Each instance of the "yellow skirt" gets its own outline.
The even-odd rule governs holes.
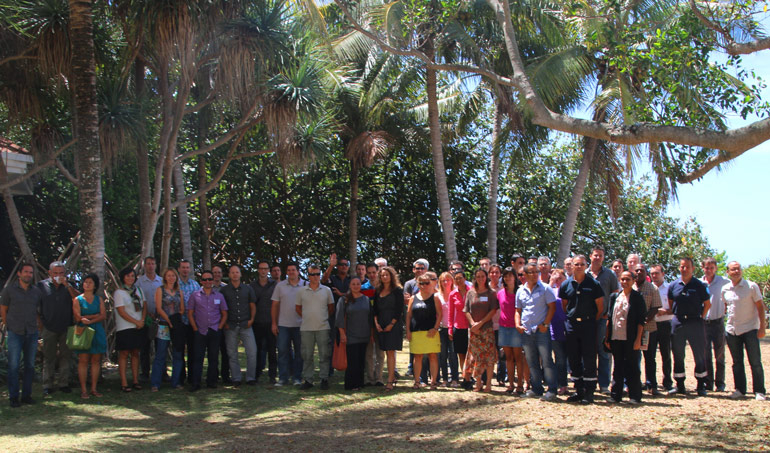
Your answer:
[[[421,354],[440,353],[441,349],[440,336],[438,332],[432,337],[428,337],[428,331],[417,331],[411,333],[410,352],[413,354]]]

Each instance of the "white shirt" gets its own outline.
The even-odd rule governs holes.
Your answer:
[[[700,280],[708,286],[711,297],[711,306],[707,314],[705,319],[711,321],[721,319],[725,314],[725,305],[722,301],[721,294],[722,287],[726,284],[731,282],[731,281],[719,275],[715,275],[714,278],[710,284],[704,278]]]
[[[653,281],[653,285],[655,285],[659,292],[663,310],[664,309],[669,311],[670,307],[669,301],[667,296],[668,294],[669,283],[664,281],[661,286],[657,286]],[[670,321],[673,317],[673,315],[655,315],[655,321],[658,322]]]
[[[762,296],[758,285],[745,279],[742,279],[736,286],[730,280],[721,288],[721,299],[726,306],[727,317],[726,332],[731,335],[741,335],[752,330],[760,329],[760,322],[755,302],[762,301]]]
[[[136,328],[136,325],[124,319],[117,310],[118,307],[124,307],[125,313],[137,321],[142,319],[142,310],[136,311],[130,293],[124,289],[119,289],[114,292],[113,296],[115,311],[114,310],[115,317],[116,331],[120,331],[129,329]]]
[[[301,327],[302,319],[296,312],[296,305],[300,290],[308,283],[300,278],[297,285],[291,285],[287,279],[276,284],[272,297],[272,302],[279,301],[279,307],[278,326],[287,327]]]

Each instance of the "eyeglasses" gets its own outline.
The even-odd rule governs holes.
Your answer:
[[[309,273],[308,276],[320,276],[321,274],[320,272],[317,272],[313,273]]]
[[[201,278],[201,281],[213,281],[213,278]]]
[[[430,282],[428,282],[422,281],[424,282],[420,282],[419,285],[419,286],[423,286],[430,285]]]
[[[425,267],[421,266],[417,266],[413,268],[415,269],[413,270],[425,270]]]
[[[438,279],[436,278],[432,278],[429,280],[433,281],[437,281]]]

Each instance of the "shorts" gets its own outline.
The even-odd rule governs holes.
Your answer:
[[[519,332],[516,328],[512,327],[506,327],[500,326],[499,330],[497,347],[504,347],[519,348],[523,347],[523,334]]]

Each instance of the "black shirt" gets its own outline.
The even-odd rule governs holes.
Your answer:
[[[264,286],[259,284],[259,279],[256,280],[252,281],[250,285],[255,293],[257,309],[255,320],[255,322],[262,323],[272,323],[271,311],[272,303],[272,294],[278,281],[273,280],[269,280]]]
[[[671,309],[678,319],[682,320],[686,318],[701,318],[705,301],[710,299],[710,293],[707,285],[698,279],[692,277],[686,285],[680,278],[669,285],[668,292],[668,297]]]
[[[412,312],[410,326],[410,331],[427,331],[434,328],[436,324],[437,313],[433,294],[428,299],[424,300],[419,299],[417,295],[415,295],[412,302]]]
[[[25,290],[20,286],[18,278],[0,293],[0,304],[9,307],[6,315],[7,329],[18,335],[34,334],[38,332],[37,320],[38,316],[38,311],[42,302],[43,294],[33,283]]]
[[[37,286],[43,294],[40,310],[40,315],[43,326],[49,331],[56,333],[62,333],[66,332],[69,326],[73,325],[72,319],[73,313],[72,309],[73,305],[72,298],[68,289],[64,284],[56,285],[49,277],[48,279],[38,282]]]
[[[566,310],[565,310],[567,318],[571,320],[577,318],[592,320],[596,320],[597,308],[595,300],[604,296],[604,292],[598,282],[590,275],[586,272],[585,279],[580,283],[573,279],[569,279],[563,282],[559,291],[559,298],[568,301]]]
[[[251,286],[242,283],[236,288],[231,284],[225,286],[220,289],[220,294],[224,295],[228,308],[228,324],[244,323],[241,327],[245,327],[245,323],[251,319],[250,304],[256,304],[256,296]]]

